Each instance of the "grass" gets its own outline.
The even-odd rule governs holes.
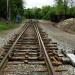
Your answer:
[[[75,32],[75,29],[72,29],[73,32]]]
[[[10,23],[8,24],[4,22],[0,22],[0,31],[4,30],[8,30],[11,29],[18,27],[18,25],[14,23]]]

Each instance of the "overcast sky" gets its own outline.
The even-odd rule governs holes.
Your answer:
[[[24,4],[26,8],[30,8],[37,7],[41,7],[47,5],[52,5],[50,6],[54,5],[54,0],[25,0],[23,1],[27,3]]]
[[[40,7],[48,5],[53,6],[55,2],[55,0],[23,0],[24,2],[24,6],[27,8]],[[75,0],[73,0],[73,4],[75,7]],[[71,1],[72,0],[70,0],[70,1]]]

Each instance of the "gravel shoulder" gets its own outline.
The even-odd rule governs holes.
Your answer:
[[[40,27],[42,27],[44,31],[48,34],[48,37],[53,39],[54,41],[58,42],[58,45],[60,49],[63,49],[67,51],[65,52],[71,52],[75,50],[75,35],[73,34],[68,33],[60,30],[61,29],[55,28],[56,27],[52,26],[52,23],[47,21],[45,22],[46,21],[42,22],[44,21],[40,21]]]
[[[8,41],[13,38],[13,36],[19,32],[21,27],[25,24],[23,23],[21,24],[20,25],[18,28],[16,28],[8,30],[1,31],[0,34],[0,55],[1,55],[3,51],[4,51],[2,47],[7,44]]]
[[[56,41],[58,45],[59,51],[58,50],[59,54],[61,50],[59,49],[64,49],[66,52],[71,53],[74,49],[75,51],[75,35],[73,34],[68,33],[60,30],[60,29],[53,27],[51,22],[45,21],[47,22],[43,21],[45,22],[41,21],[40,22],[40,27],[44,29],[42,30],[45,31],[48,35],[49,38],[53,38],[51,39],[55,42]],[[59,65],[59,69],[61,67],[62,68],[67,70],[68,71],[63,71],[61,75],[75,75],[75,67],[74,67],[71,65],[61,65],[60,67]]]

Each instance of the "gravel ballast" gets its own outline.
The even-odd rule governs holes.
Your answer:
[[[24,24],[23,22],[18,28],[8,30],[2,31],[0,33],[0,56],[2,54],[4,50],[3,49],[2,47],[7,44],[8,41],[14,37],[14,35],[15,35],[19,32],[21,28]]]
[[[44,29],[42,30],[45,31],[48,35],[49,39],[50,38],[55,42],[57,42],[59,50],[59,54],[62,48],[64,50],[68,53],[73,53],[73,52],[75,49],[75,35],[73,34],[68,33],[63,31],[59,29],[54,27],[55,26],[52,26],[50,22],[44,22],[46,21],[42,22],[44,21],[40,22],[40,27]],[[74,67],[71,65],[62,65],[63,68],[67,70],[68,71],[63,71],[61,75],[75,75],[75,67]]]

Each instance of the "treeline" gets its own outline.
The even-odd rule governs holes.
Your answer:
[[[7,15],[10,17],[12,18],[10,19],[14,19],[17,14],[23,15],[24,10],[23,7],[23,1],[21,0],[8,0],[8,3],[7,0],[0,0],[0,18],[1,18],[7,19]],[[7,10],[8,8],[8,12]],[[7,4],[8,4],[8,5],[7,6]]]
[[[44,6],[41,8],[35,8],[29,9],[31,8],[27,9],[24,9],[23,4],[23,0],[0,0],[0,18],[4,18],[7,19],[7,15],[11,20],[15,19],[16,15],[19,14],[22,16],[25,16],[25,18],[32,19],[43,19],[55,21],[59,21],[67,18],[75,17],[75,6],[72,5],[74,5],[73,0],[55,0],[55,4],[52,8],[52,6]],[[7,1],[9,1],[8,4],[8,12],[7,9]]]
[[[32,9],[29,8],[24,10],[24,16],[25,16],[25,18],[30,18],[31,19],[33,18],[33,19],[46,19],[46,20],[52,20],[52,21],[55,21],[57,22],[61,20],[63,20],[68,18],[75,17],[75,6],[72,6],[73,5],[72,2],[69,2],[68,0],[55,0],[56,4],[52,8],[51,6],[44,6],[42,8],[32,8]],[[73,1],[71,0],[71,1]]]

